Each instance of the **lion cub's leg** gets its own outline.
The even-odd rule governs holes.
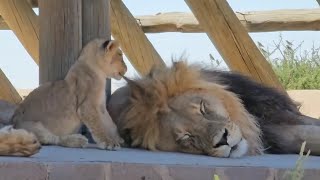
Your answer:
[[[102,107],[100,108],[94,108],[94,106],[88,106],[84,107],[80,110],[81,114],[81,119],[83,123],[87,126],[91,133],[93,138],[97,144],[99,148],[103,149],[114,150],[120,148],[120,144],[124,142],[123,141],[121,137],[119,136],[116,125],[115,125],[106,109]]]
[[[83,148],[87,146],[88,144],[88,139],[84,136],[80,134],[73,134],[69,135],[61,136],[59,140],[59,144],[60,146],[76,148]]]
[[[34,133],[37,137],[41,144],[46,145],[57,145],[67,147],[71,147],[75,148],[79,147],[79,148],[87,146],[88,142],[87,138],[83,136],[80,134],[75,134],[60,136],[55,135],[52,133],[39,122],[24,122],[19,126],[22,128]]]

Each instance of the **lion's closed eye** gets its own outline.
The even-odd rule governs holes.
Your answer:
[[[200,109],[199,109],[201,114],[204,116],[208,114],[209,112],[209,110],[208,110],[206,102],[205,103],[202,99],[200,102]]]

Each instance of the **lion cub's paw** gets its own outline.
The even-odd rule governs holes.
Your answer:
[[[121,145],[124,141],[123,139],[117,136],[118,137],[112,138],[105,138],[107,139],[103,142],[101,142],[97,143],[98,148],[102,149],[111,150],[117,150],[121,148],[120,143]]]
[[[72,134],[70,135],[62,136],[60,139],[60,143],[58,144],[65,147],[78,148],[83,148],[87,146],[88,144],[88,139],[84,136],[80,134]]]

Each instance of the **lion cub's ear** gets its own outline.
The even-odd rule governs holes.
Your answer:
[[[103,45],[102,45],[105,50],[105,52],[109,52],[107,53],[111,52],[113,54],[118,51],[116,50],[119,48],[119,44],[118,41],[114,40],[108,40],[104,42]]]

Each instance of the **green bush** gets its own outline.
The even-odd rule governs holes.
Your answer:
[[[302,53],[301,47],[303,42],[296,46],[291,42],[283,40],[280,34],[280,39],[278,43],[274,43],[275,47],[271,50],[269,48],[265,48],[262,44],[258,42],[258,47],[266,58],[269,61],[273,68],[280,81],[287,90],[298,89],[320,89],[320,57],[319,55],[320,47],[313,47],[309,50],[304,50]],[[277,55],[278,57],[273,58]]]
[[[310,50],[306,50],[302,51],[301,45],[302,47],[303,42],[295,46],[292,42],[285,40],[284,41],[280,33],[280,37],[278,42],[274,42],[274,47],[270,49],[270,47],[266,47],[259,42],[257,42],[257,46],[271,65],[276,74],[279,78],[280,81],[287,90],[300,89],[320,89],[320,47],[313,46]],[[210,53],[211,66],[216,67],[220,67],[223,61],[215,59]]]

